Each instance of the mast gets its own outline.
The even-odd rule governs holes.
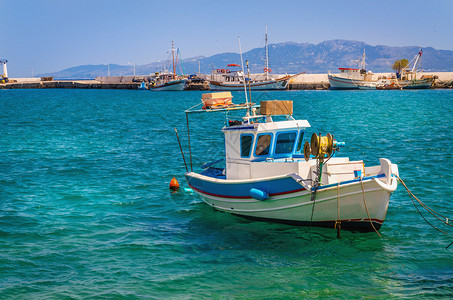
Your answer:
[[[418,62],[421,57],[422,53],[422,50],[420,50],[420,51],[417,55],[412,69],[411,72],[414,72],[416,69]]]
[[[247,116],[250,116],[250,106],[248,100],[247,94],[246,81],[244,70],[243,60],[242,55],[242,51],[241,46],[240,37],[238,37],[239,46],[241,62],[242,73],[243,77],[243,81],[245,96],[247,111]]]
[[[172,40],[172,52],[173,68],[173,79],[175,79],[176,69],[175,62],[174,47],[174,43]]]
[[[269,67],[268,58],[268,44],[267,27],[267,23],[265,26],[265,70],[265,79],[268,80],[268,71]]]
[[[361,68],[359,69],[366,69],[365,66],[366,68],[365,59],[365,48],[364,50],[361,64]]]

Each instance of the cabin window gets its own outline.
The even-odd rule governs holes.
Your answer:
[[[240,137],[241,143],[241,157],[250,157],[253,141],[253,135],[241,135],[241,139]]]
[[[275,154],[283,154],[292,153],[293,151],[294,146],[297,134],[297,132],[281,132],[283,133],[278,133],[276,141],[275,152]]]
[[[300,152],[302,148],[302,144],[304,135],[304,131],[300,131],[300,133],[297,146],[296,151],[296,152]]]
[[[261,134],[263,135],[259,135],[257,141],[255,151],[255,156],[264,156],[269,155],[271,142],[272,136],[269,134]]]

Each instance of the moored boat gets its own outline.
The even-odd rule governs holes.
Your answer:
[[[362,60],[358,60],[358,68],[339,68],[341,74],[337,75],[328,73],[328,77],[331,89],[375,89],[374,85],[372,81],[373,73],[365,69],[365,50],[363,53]]]
[[[255,74],[253,77],[248,74],[246,77],[241,65],[232,63],[227,65],[225,69],[212,69],[209,81],[210,90],[215,91],[235,91],[244,89],[244,82],[250,90],[282,90],[287,89],[289,81],[291,78],[301,74],[291,75],[285,75],[274,79],[270,74],[272,71],[269,65],[269,53],[268,48],[267,27],[266,25],[265,42],[265,64],[263,70],[263,74]]]
[[[175,53],[174,43],[172,41],[172,47],[171,52],[172,58],[173,72],[171,73],[167,71],[163,72],[162,74],[156,73],[152,76],[151,75],[151,80],[147,88],[151,91],[183,91],[187,83],[187,79],[182,76],[176,74],[177,56]]]
[[[212,167],[217,161],[205,165],[202,172],[188,171],[185,176],[190,187],[200,196],[203,201],[215,209],[251,219],[270,221],[290,224],[332,227],[340,225],[344,229],[355,229],[364,231],[379,230],[385,219],[390,197],[397,187],[398,166],[381,157],[379,165],[367,167],[362,160],[351,160],[347,157],[336,157],[335,153],[344,143],[337,142],[330,134],[324,136],[312,135],[311,142],[304,142],[304,137],[311,124],[306,120],[293,119],[292,101],[261,101],[259,108],[248,102],[236,106],[229,101],[218,107],[206,107],[200,110],[188,109],[185,116],[195,112],[221,111],[227,114],[233,110],[246,109],[246,115],[240,120],[229,120],[223,128],[225,152],[223,159],[225,163],[224,167]],[[211,94],[208,98],[216,98]]]
[[[418,69],[423,51],[421,49],[419,52],[408,65],[407,67],[402,70],[401,74],[397,74],[398,81],[400,86],[404,89],[426,89],[431,88],[435,81],[436,77],[431,75],[423,75],[419,78],[417,78],[420,71]],[[409,68],[412,63],[414,64],[410,70]]]
[[[408,65],[399,73],[389,78],[380,78],[377,80],[373,80],[373,73],[365,70],[365,51],[363,57],[357,69],[351,68],[339,68],[341,74],[335,75],[328,72],[328,78],[332,89],[356,89],[363,90],[378,89],[382,90],[399,89],[427,89],[432,87],[435,81],[436,77],[432,75],[423,75],[418,78],[419,70],[417,70],[421,58],[422,52],[421,50]]]
[[[209,81],[210,90],[215,91],[236,91],[244,89],[244,80],[247,86],[252,90],[282,90],[287,88],[288,82],[291,76],[287,75],[277,79],[264,79],[245,77],[241,70],[229,69],[218,69],[212,71],[211,76]],[[232,68],[239,65],[234,64],[230,64],[226,67]]]
[[[163,74],[157,76],[153,78],[148,86],[148,89],[152,91],[183,91],[187,83],[187,79],[182,78],[180,79],[171,79],[173,78],[177,78],[171,74]]]

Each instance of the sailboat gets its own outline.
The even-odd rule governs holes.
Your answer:
[[[245,76],[244,72],[239,68],[235,67],[241,67],[241,65],[233,63],[227,65],[225,69],[216,69],[212,70],[209,82],[210,90],[217,91],[228,91],[243,90],[245,81],[248,87],[252,90],[283,90],[287,88],[289,80],[293,77],[302,74],[302,73],[290,76],[291,75],[286,75],[280,78],[275,79],[270,77],[269,74],[273,71],[269,67],[269,59],[268,42],[267,27],[266,25],[265,38],[265,65],[263,70],[264,74],[264,78],[258,78],[258,75],[254,78],[250,78],[250,76]]]
[[[183,91],[187,83],[187,79],[177,75],[176,74],[177,56],[175,59],[175,52],[174,43],[172,40],[172,47],[171,52],[172,50],[173,73],[166,72],[159,74],[160,73],[155,73],[149,85],[148,84],[148,89],[152,91]],[[176,63],[175,61],[176,58]]]

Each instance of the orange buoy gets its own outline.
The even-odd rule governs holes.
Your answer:
[[[177,191],[179,188],[180,187],[178,182],[176,178],[174,177],[173,177],[170,183],[169,188],[173,191]]]

